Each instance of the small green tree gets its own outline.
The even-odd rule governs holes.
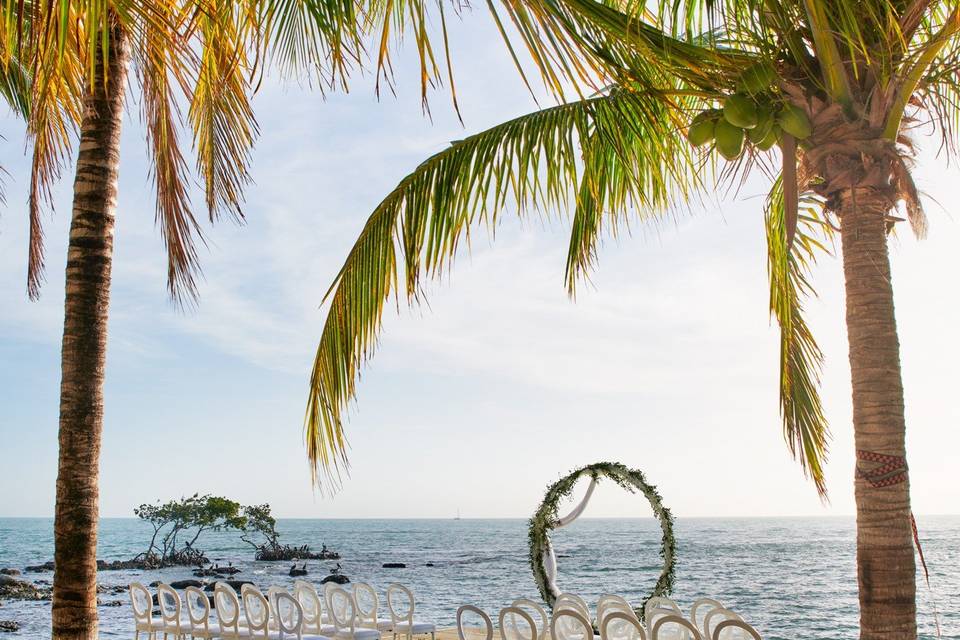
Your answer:
[[[279,534],[276,530],[276,520],[272,515],[269,503],[260,505],[251,505],[243,507],[243,513],[245,517],[245,524],[241,539],[259,551],[264,548],[279,549]],[[249,536],[260,535],[264,541],[259,542]]]
[[[133,510],[135,515],[151,524],[153,532],[148,549],[140,557],[146,563],[160,566],[171,565],[201,565],[207,563],[203,552],[195,547],[196,542],[205,531],[217,531],[225,529],[244,530],[247,520],[239,503],[224,497],[195,494],[161,504],[143,504]],[[185,533],[193,535],[182,547],[178,547],[178,538]]]

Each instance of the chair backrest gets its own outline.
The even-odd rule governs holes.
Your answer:
[[[133,612],[136,623],[149,625],[152,621],[152,597],[150,592],[142,583],[136,582],[132,582],[129,586],[129,590]]]
[[[376,629],[378,620],[377,615],[379,602],[377,594],[374,588],[369,584],[362,582],[353,583],[353,597],[360,626]]]
[[[329,598],[330,592],[334,589],[338,588],[340,586],[333,582],[328,582],[323,585],[323,598],[326,602]]]
[[[499,624],[501,640],[539,640],[540,632],[535,621],[527,612],[520,608],[511,606],[501,609],[499,616]],[[518,617],[524,624],[518,624]]]
[[[657,640],[666,635],[665,630],[669,627],[678,627],[676,631],[670,633],[668,637],[672,640],[703,640],[700,632],[689,620],[679,615],[670,614],[659,616],[653,624],[650,636],[651,640]]]
[[[468,614],[479,617],[483,621],[485,635],[484,640],[493,640],[494,631],[492,622],[489,616],[483,611],[477,607],[472,605],[463,605],[457,609],[456,618],[457,629],[459,640],[476,640],[476,638],[468,638],[467,633],[465,631],[464,616]]]
[[[348,633],[351,635],[355,632],[355,625],[356,621],[355,606],[351,594],[341,587],[338,586],[328,591],[328,608],[332,622],[336,628],[337,634]]]
[[[313,584],[299,580],[294,583],[294,595],[301,606],[303,618],[303,631],[315,635],[321,635],[322,617],[322,601]]]
[[[412,624],[415,606],[415,599],[411,590],[405,586],[394,582],[387,587],[386,596],[388,610],[390,611],[391,619],[394,624],[405,621]]]
[[[180,597],[177,591],[165,583],[160,583],[157,588],[158,601],[162,620],[165,626],[179,628],[181,619],[182,605]]]
[[[600,623],[600,632],[601,640],[646,640],[646,635],[642,625],[633,611],[607,610]]]
[[[187,613],[193,628],[197,630],[208,632],[209,628],[210,603],[207,594],[202,590],[196,587],[191,586],[185,588],[185,597]]]
[[[214,603],[221,630],[236,635],[239,633],[239,622],[241,610],[240,602],[235,590],[228,584],[221,582],[216,582],[214,589]]]
[[[709,610],[704,618],[703,627],[703,636],[708,639],[712,639],[714,634],[715,629],[721,622],[731,620],[742,621],[742,617],[730,610],[725,608],[720,607]]]
[[[606,614],[618,611],[621,612],[635,615],[633,608],[625,598],[615,595],[607,594],[602,596],[598,599],[596,612],[598,625],[602,623]]]
[[[699,630],[703,630],[703,624],[707,613],[712,610],[718,608],[723,608],[722,603],[715,599],[704,597],[696,599],[691,608],[690,619]]]
[[[729,619],[719,623],[714,627],[712,638],[705,640],[763,640],[757,630],[743,620]]]
[[[651,611],[655,609],[665,609],[674,612],[678,615],[682,616],[682,611],[675,601],[669,598],[661,596],[652,596],[644,605],[644,619],[650,629],[650,619]]]
[[[275,606],[277,626],[279,630],[279,635],[281,639],[288,634],[296,638],[301,638],[303,633],[303,610],[299,601],[286,591],[279,588],[275,594]]]
[[[270,607],[266,597],[253,585],[244,584],[241,591],[245,617],[251,638],[269,638]]]
[[[568,593],[563,593],[557,597],[554,603],[553,610],[555,611],[573,608],[589,620],[591,617],[588,605],[584,599],[576,594]]]
[[[526,598],[521,598],[513,601],[511,606],[531,610],[535,613],[541,640],[546,639],[550,633],[549,624],[549,618],[545,610],[541,605],[534,601]]]
[[[588,618],[575,608],[572,607],[555,611],[551,624],[551,633],[554,640],[593,640],[593,630],[592,625]]]
[[[278,617],[276,605],[277,594],[286,590],[280,587],[272,585],[273,586],[269,586],[265,594],[269,606],[270,622],[270,626],[273,628],[277,628],[277,621]]]

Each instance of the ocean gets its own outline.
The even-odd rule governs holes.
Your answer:
[[[678,559],[673,597],[686,612],[697,596],[712,596],[739,613],[769,640],[832,640],[857,637],[858,618],[853,518],[807,518],[675,519]],[[417,599],[417,617],[435,622],[440,627],[453,627],[456,607],[472,603],[493,614],[519,596],[540,599],[528,564],[527,521],[519,519],[485,520],[370,520],[279,520],[282,543],[309,544],[317,551],[323,543],[342,554],[343,572],[353,580],[369,582],[383,595],[387,584],[397,581],[412,587]],[[617,593],[638,604],[652,588],[661,569],[658,525],[653,519],[582,519],[552,535],[558,558],[560,588],[584,596],[592,605],[602,593]],[[930,590],[918,571],[918,618],[922,638],[936,638],[935,610],[938,614],[942,638],[960,640],[960,516],[918,517],[922,544],[930,573]],[[0,518],[0,567],[20,568],[53,558],[52,519]],[[272,584],[291,585],[288,563],[254,562],[252,549],[231,532],[205,533],[198,544],[210,558],[242,568],[236,578],[255,581],[263,589]],[[99,559],[127,559],[146,548],[151,527],[135,519],[104,519],[101,524]],[[20,621],[22,630],[4,637],[49,638],[50,602],[5,601],[0,608],[0,620]],[[132,638],[132,623],[128,596],[103,594],[103,602],[122,601],[122,606],[100,606],[101,638]],[[175,568],[156,571],[100,571],[101,586],[125,585],[134,580],[147,584],[155,580],[170,581],[192,577],[189,568]],[[310,578],[318,582],[336,561],[310,561]],[[52,573],[23,575],[32,580],[52,580]],[[403,569],[381,568],[387,562],[406,563]]]

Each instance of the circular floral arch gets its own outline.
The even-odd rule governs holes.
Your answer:
[[[645,603],[652,597],[669,595],[672,590],[675,564],[675,540],[673,534],[673,520],[669,509],[663,506],[661,497],[656,488],[647,482],[643,473],[617,462],[599,462],[575,470],[550,486],[540,506],[530,521],[529,532],[529,552],[531,568],[542,597],[551,608],[561,592],[556,583],[557,564],[549,534],[551,530],[568,525],[579,517],[586,507],[600,478],[608,478],[632,493],[641,492],[647,499],[662,529],[660,554],[664,564],[658,580],[652,591],[636,611],[642,621]],[[583,499],[567,516],[560,517],[558,513],[559,504],[566,498],[570,496],[577,481],[584,476],[590,476],[591,482]]]

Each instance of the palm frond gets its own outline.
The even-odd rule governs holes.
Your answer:
[[[146,127],[147,145],[151,160],[151,171],[156,193],[156,220],[166,247],[167,259],[167,287],[172,300],[179,305],[192,304],[197,298],[196,274],[200,271],[196,246],[197,240],[203,241],[202,231],[192,211],[188,191],[189,170],[180,148],[179,133],[183,123],[177,99],[188,87],[187,73],[174,45],[180,38],[177,27],[184,22],[185,15],[175,15],[172,10],[164,19],[145,24],[134,54],[141,88],[143,117]]]
[[[72,133],[82,114],[81,97],[83,82],[83,63],[74,50],[60,52],[57,32],[38,30],[36,26],[37,17],[31,12],[22,16],[18,26],[23,37],[15,43],[7,42],[4,47],[16,46],[24,57],[21,63],[30,62],[29,108],[27,112],[27,139],[32,148],[30,190],[28,199],[29,243],[27,274],[27,291],[30,299],[37,300],[44,277],[44,237],[42,219],[44,205],[52,207],[52,186],[59,177],[61,169],[70,156],[72,145]],[[82,37],[75,33],[70,37]]]
[[[243,219],[241,206],[244,199],[244,190],[251,180],[248,172],[253,144],[259,132],[250,102],[252,91],[250,80],[251,65],[247,60],[248,47],[241,37],[248,18],[234,3],[224,2],[197,9],[196,19],[200,53],[200,65],[190,98],[188,117],[193,132],[197,166],[205,184],[206,202],[211,222],[225,214],[239,221]]]
[[[572,198],[580,211],[623,211],[632,205],[645,208],[637,213],[640,219],[650,219],[669,209],[676,197],[685,197],[697,188],[696,165],[670,106],[657,96],[616,89],[609,94],[537,111],[469,137],[427,159],[389,194],[374,211],[326,295],[331,302],[314,363],[305,422],[307,449],[315,480],[335,487],[347,462],[343,426],[344,412],[356,393],[356,383],[361,367],[373,354],[385,304],[401,287],[410,303],[422,299],[421,283],[424,277],[436,277],[447,268],[475,226],[494,227],[503,211],[514,207],[521,216],[533,209],[550,215],[568,209]],[[588,248],[597,235],[577,230]],[[575,275],[586,263],[581,258],[572,270]],[[580,183],[580,196],[570,189]]]
[[[358,12],[362,5],[348,0],[336,0],[329,2],[319,2],[315,0],[266,0],[257,4],[262,55],[271,59],[284,72],[295,78],[318,78],[320,89],[339,85],[344,87],[349,74],[362,60],[364,23],[369,20]]]
[[[814,293],[807,276],[818,254],[829,251],[822,239],[831,233],[822,216],[820,202],[810,198],[803,199],[793,242],[788,246],[787,240],[788,228],[782,181],[777,179],[768,197],[765,215],[768,255],[768,272],[770,284],[770,310],[780,326],[780,399],[784,436],[792,455],[799,460],[806,475],[813,480],[822,498],[826,498],[824,465],[828,451],[829,429],[819,394],[820,378],[823,356],[803,316],[803,300]]]

